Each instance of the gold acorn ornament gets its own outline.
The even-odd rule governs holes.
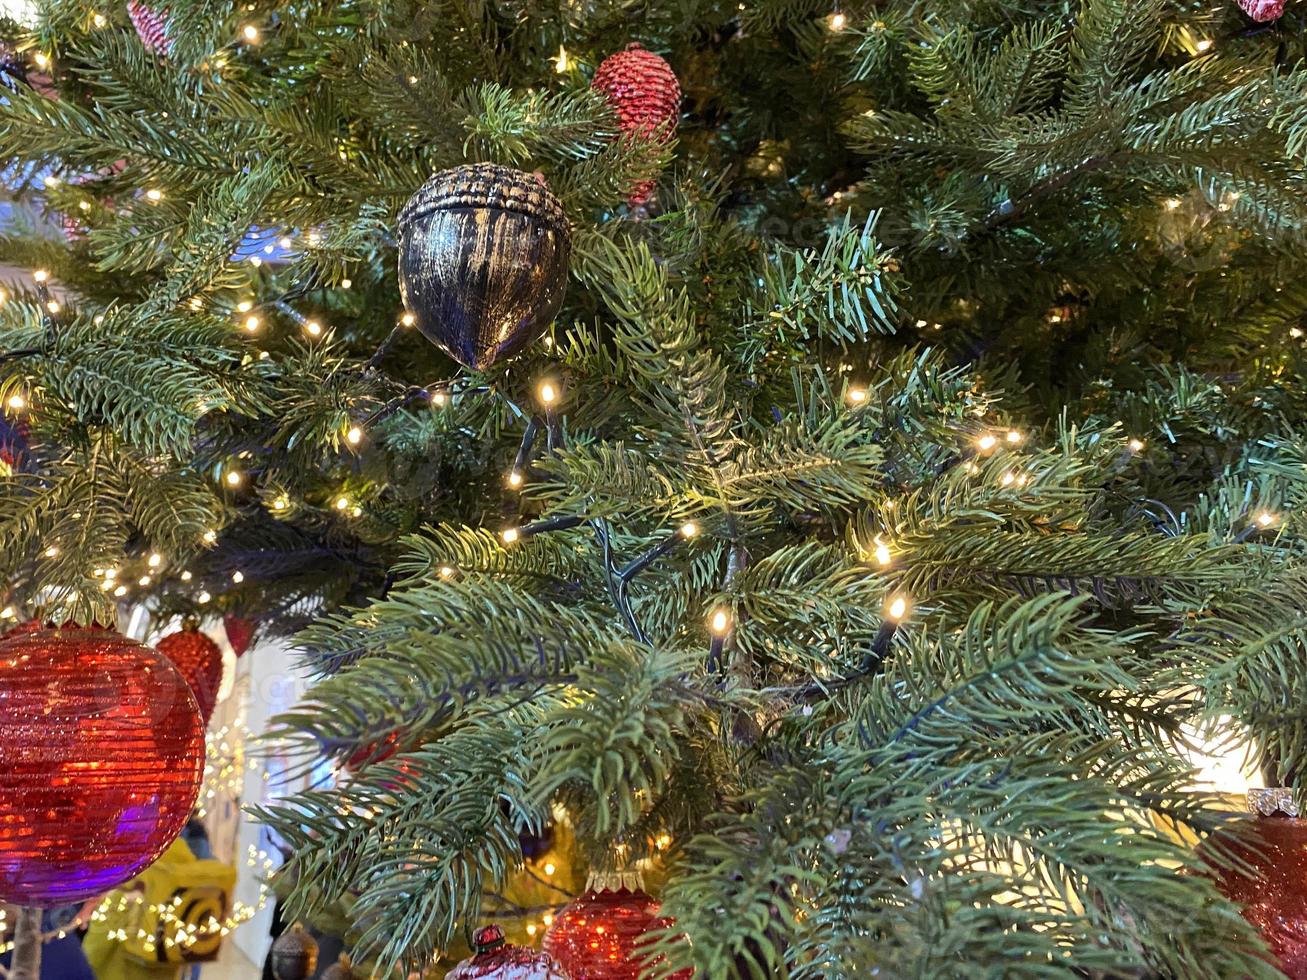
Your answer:
[[[543,333],[560,308],[565,291],[570,255],[570,230],[560,202],[540,177],[491,163],[454,167],[433,175],[406,204],[399,214],[399,284],[405,306],[421,333],[465,367],[481,371],[518,353]]]

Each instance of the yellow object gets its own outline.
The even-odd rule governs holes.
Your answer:
[[[175,980],[183,964],[209,961],[217,958],[236,880],[236,869],[219,861],[197,859],[181,839],[175,841],[162,857],[139,876],[108,895],[92,921],[83,948],[98,980]]]

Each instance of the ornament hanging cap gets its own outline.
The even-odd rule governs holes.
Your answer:
[[[475,949],[478,953],[488,951],[501,946],[506,942],[502,929],[497,925],[492,924],[479,929],[474,933],[473,944]]]
[[[542,174],[538,176],[511,168],[492,164],[460,165],[441,171],[429,178],[400,211],[397,222],[401,234],[416,220],[435,211],[489,208],[518,213],[537,220],[553,228],[566,242],[570,237],[570,230],[561,202],[547,187]]]
[[[1272,787],[1270,788],[1251,788],[1247,794],[1249,810],[1262,816],[1277,816],[1296,817],[1300,815],[1298,805],[1290,788],[1284,787]]]

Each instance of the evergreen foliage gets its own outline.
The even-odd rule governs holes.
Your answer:
[[[1299,562],[1307,479],[1304,313],[1307,6],[1258,26],[1226,0],[887,0],[830,10],[812,0],[616,2],[174,0],[170,55],[147,52],[125,16],[82,0],[45,0],[25,48],[49,58],[56,92],[17,79],[0,108],[0,153],[57,177],[30,199],[85,231],[68,243],[35,226],[0,237],[0,260],[48,270],[57,291],[10,289],[0,312],[0,394],[30,426],[29,442],[0,484],[0,556],[13,608],[92,619],[139,600],[169,611],[239,610],[297,638],[317,682],[277,731],[310,765],[323,754],[358,771],[258,814],[290,842],[291,914],[313,916],[349,899],[360,947],[381,969],[422,964],[463,938],[524,865],[520,834],[564,818],[593,867],[650,862],[674,919],[650,976],[693,965],[702,977],[1275,977],[1258,938],[1167,828],[1211,830],[1227,820],[1182,753],[1193,732],[1236,724],[1271,779],[1297,784],[1307,750],[1307,572]],[[395,214],[435,169],[485,160],[543,173],[573,223],[572,277],[564,309],[544,340],[480,375],[460,370],[403,323],[395,277]],[[587,85],[599,60],[634,39],[669,58],[687,95],[675,139],[622,139],[614,112]],[[625,204],[632,186],[659,181],[646,215]]]

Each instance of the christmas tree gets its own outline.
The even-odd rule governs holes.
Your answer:
[[[543,833],[575,842],[573,877],[644,870],[663,917],[648,976],[753,977],[1276,977],[1260,937],[1202,871],[1205,860],[1171,830],[1208,834],[1229,820],[1188,761],[1195,731],[1249,747],[1272,785],[1295,785],[1307,744],[1307,569],[1297,540],[1307,491],[1305,53],[1306,6],[1247,0],[884,0],[833,8],[808,0],[672,3],[360,0],[326,3],[42,0],[30,28],[10,27],[0,145],[33,220],[10,222],[0,259],[37,275],[0,306],[0,391],[10,425],[0,497],[0,545],[10,614],[106,621],[121,602],[181,613],[233,612],[297,637],[316,685],[278,730],[306,762],[330,756],[350,775],[259,814],[294,847],[284,875],[296,917],[348,907],[359,955],[381,968],[426,966],[491,915],[518,926],[566,903],[522,851]]]

